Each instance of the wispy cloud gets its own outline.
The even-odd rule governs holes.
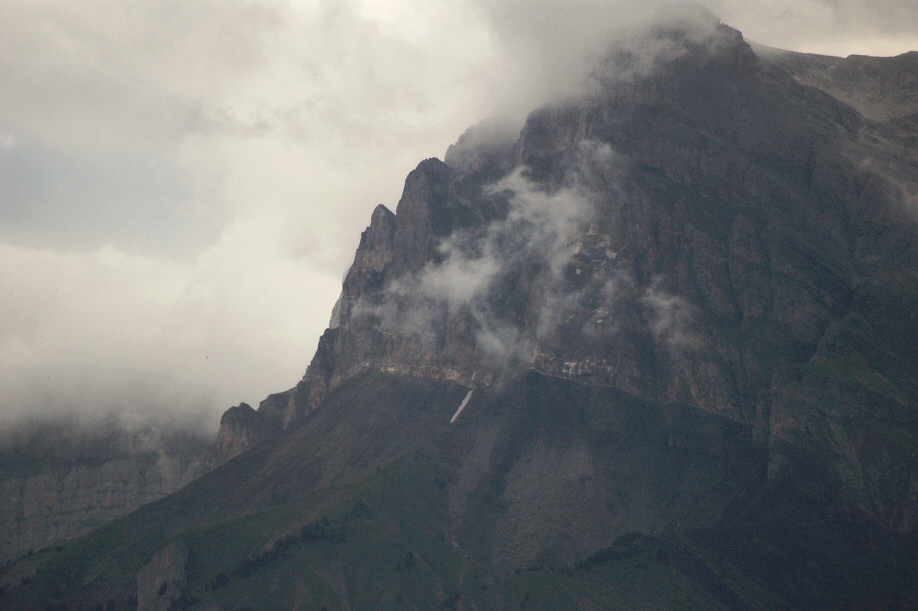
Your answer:
[[[506,215],[481,227],[460,230],[446,238],[440,246],[440,259],[425,266],[420,272],[397,279],[387,289],[387,296],[378,307],[359,303],[355,312],[370,312],[379,317],[384,329],[434,341],[450,319],[467,320],[478,352],[491,365],[529,364],[535,345],[553,333],[567,318],[568,313],[579,308],[584,292],[571,289],[566,274],[579,274],[580,270],[571,270],[573,262],[583,248],[583,238],[588,234],[596,212],[595,195],[585,177],[596,178],[596,166],[602,167],[599,175],[611,176],[620,160],[604,145],[586,142],[562,187],[553,188],[534,182],[527,174],[526,168],[518,168],[485,189],[485,196],[505,203]],[[525,310],[525,322],[517,318]]]
[[[692,307],[686,300],[663,289],[663,279],[657,278],[644,291],[641,297],[641,301],[647,309],[649,327],[655,339],[670,350],[675,352],[699,346],[701,342],[697,334],[692,330],[691,325],[693,320]]]

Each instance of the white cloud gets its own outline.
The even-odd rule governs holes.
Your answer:
[[[679,296],[666,292],[662,287],[662,281],[658,277],[643,293],[641,300],[649,315],[648,321],[651,332],[656,340],[666,346],[672,351],[685,350],[700,345],[700,340],[696,333],[691,329],[692,317],[692,306]]]
[[[232,402],[260,400],[267,392],[292,386],[301,374],[316,344],[308,337],[318,326],[314,321],[326,318],[329,305],[312,294],[330,294],[338,288],[338,278],[307,270],[260,239],[263,228],[240,222],[232,224],[218,243],[191,262],[171,261],[127,253],[110,245],[83,254],[0,244],[0,317],[5,323],[0,333],[0,368],[4,373],[4,409],[0,414],[0,422],[22,412],[33,413],[70,406],[88,410],[115,408],[119,396],[131,382],[150,390],[149,403],[175,402],[213,410],[214,417]],[[123,405],[125,409],[145,409],[145,405]]]
[[[194,405],[202,395],[217,411],[241,400],[257,403],[266,394],[292,386],[302,374],[324,326],[363,225],[376,204],[397,202],[404,176],[422,158],[441,154],[464,127],[480,118],[485,100],[474,75],[492,52],[490,35],[475,7],[460,3],[423,29],[436,47],[380,15],[364,14],[345,2],[206,2],[176,5],[168,2],[72,3],[40,1],[0,4],[0,65],[5,85],[0,91],[1,171],[8,170],[0,200],[0,284],[4,290],[0,383],[9,391],[0,407],[0,418],[46,405],[59,409],[74,401],[83,409],[116,404],[129,380]],[[74,386],[86,397],[74,400]]]

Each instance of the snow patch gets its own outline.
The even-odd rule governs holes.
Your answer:
[[[450,424],[454,423],[460,414],[468,403],[473,394],[473,390],[469,390],[469,391],[459,406],[457,410],[450,420]]]

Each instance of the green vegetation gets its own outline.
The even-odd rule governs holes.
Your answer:
[[[631,608],[640,600],[656,608],[724,609],[718,601],[668,563],[655,540],[631,534],[565,571],[540,567],[508,574],[495,582],[483,581],[475,564],[444,535],[444,495],[441,483],[423,456],[411,447],[397,457],[336,485],[339,501],[323,515],[289,532],[277,534],[301,508],[293,505],[187,530],[177,536],[189,549],[187,587],[176,608],[191,608],[209,599],[228,609],[289,609],[292,600],[306,608],[342,609],[345,598],[352,609],[450,609],[465,599],[506,601],[515,609],[590,608]],[[46,552],[37,560],[40,570],[25,582],[18,600],[30,606],[65,596],[70,589],[104,590],[104,598],[133,603],[135,593],[110,587],[110,573],[129,574],[137,571],[168,539],[157,527],[134,533],[126,521],[119,521],[58,549]]]
[[[100,602],[129,609],[138,601],[136,574],[172,541],[186,551],[180,588],[157,582],[151,592],[172,596],[173,608],[193,608],[209,601],[228,609],[453,609],[464,608],[555,609],[709,609],[805,607],[826,590],[825,566],[799,565],[799,549],[816,549],[827,557],[846,554],[847,544],[873,541],[879,532],[825,519],[827,507],[841,507],[831,488],[795,489],[783,481],[742,492],[718,483],[731,472],[709,470],[710,461],[742,461],[745,450],[726,460],[731,445],[749,443],[736,422],[674,406],[662,408],[615,391],[586,391],[579,384],[528,374],[492,396],[483,389],[461,423],[449,426],[449,417],[466,392],[462,387],[373,374],[331,396],[321,417],[199,480],[184,490],[78,540],[33,555],[3,570],[0,603],[9,608],[90,608]],[[724,515],[705,529],[626,534],[582,557],[546,556],[528,569],[498,564],[491,542],[508,510],[508,480],[534,447],[568,448],[574,441],[597,448],[595,469],[614,468],[628,476],[605,485],[628,486],[615,500],[624,504],[655,490],[637,487],[642,474],[663,468],[669,481],[680,481],[674,467],[690,475],[689,486],[666,494],[695,516]],[[890,427],[866,411],[845,420],[833,416],[829,405],[808,420],[813,480],[823,481],[820,469],[831,468],[854,483],[846,466],[851,447],[862,464],[879,465],[890,456],[871,444],[881,444],[899,451],[916,447],[905,428]],[[481,427],[509,427],[484,476],[467,493],[475,501],[458,521],[454,509],[461,462]],[[881,519],[894,518],[896,481],[877,479],[841,490],[848,502],[862,498],[866,487]],[[866,557],[843,564],[832,580],[868,573],[877,558]],[[323,472],[302,457],[320,456],[324,470],[340,469],[345,475],[320,484]],[[788,590],[781,580],[793,572],[794,583],[813,583],[809,591]],[[339,447],[358,447],[371,458],[331,452]],[[888,600],[895,600],[897,584],[879,583]],[[802,368],[797,384],[810,384],[816,375]],[[894,568],[878,565],[871,578],[896,573]],[[568,468],[559,473],[538,472],[540,477],[567,478]],[[370,409],[388,420],[368,421]],[[533,481],[539,492],[553,483]],[[887,465],[872,472],[897,473]]]

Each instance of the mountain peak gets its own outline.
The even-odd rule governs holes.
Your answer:
[[[757,69],[757,60],[754,52],[738,30],[724,24],[710,12],[700,7],[688,5],[659,18],[644,28],[632,31],[616,39],[610,46],[605,59],[594,73],[594,79],[603,87],[608,88],[643,80],[677,77],[693,78],[692,71],[716,68],[733,78],[747,76]]]
[[[706,7],[696,2],[684,2],[680,3],[674,3],[658,8],[655,14],[651,19],[651,27],[665,27],[677,29],[700,31],[717,29],[722,23],[720,17]]]

